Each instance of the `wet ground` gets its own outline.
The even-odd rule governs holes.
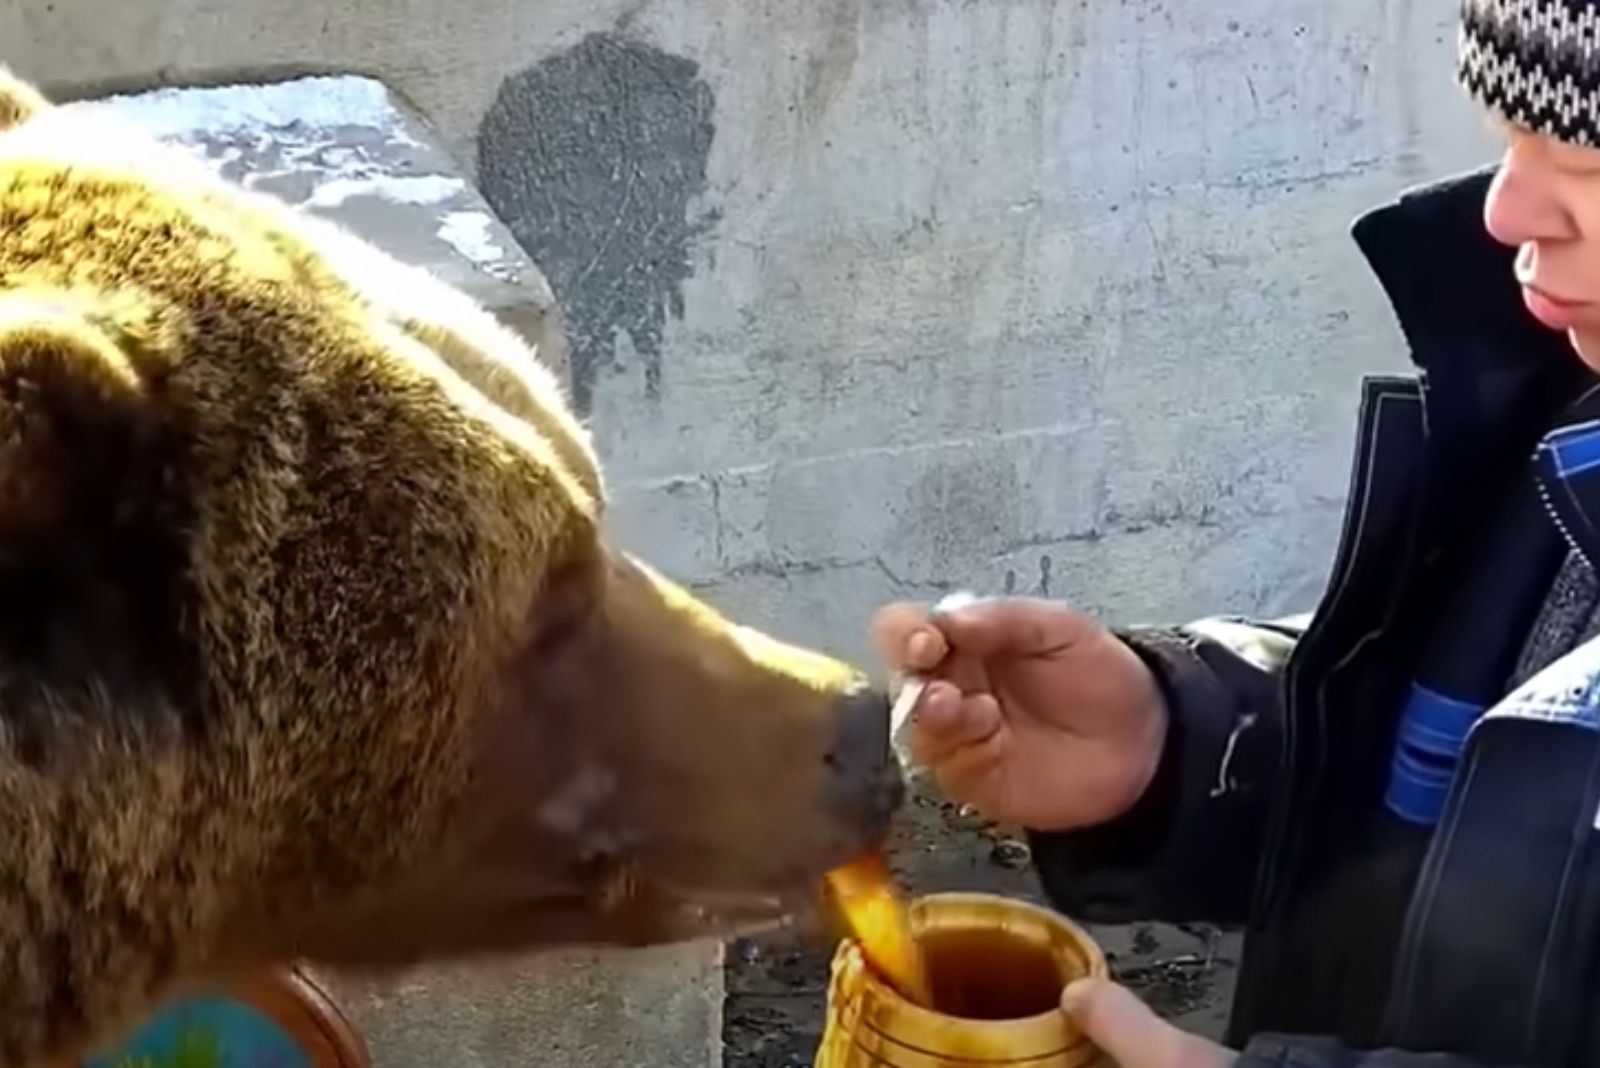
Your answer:
[[[780,934],[760,940],[742,940],[728,946],[726,970],[727,994],[723,1031],[725,1068],[809,1068],[821,1035],[831,945]],[[1125,927],[1091,927],[1091,932],[1106,952],[1115,976],[1168,1018],[1188,1030],[1215,1037],[1222,1031],[1237,960],[1237,939],[1211,928],[1142,924]],[[948,890],[981,890],[1043,903],[1039,887],[1021,838],[917,790],[908,803],[892,845],[891,864],[903,886],[912,894]]]

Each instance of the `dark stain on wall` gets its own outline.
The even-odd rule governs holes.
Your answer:
[[[691,274],[693,245],[716,221],[716,213],[699,209],[714,132],[714,97],[694,61],[615,34],[597,33],[505,81],[478,129],[478,175],[486,198],[548,278],[568,324],[574,403],[588,414],[600,371],[618,367],[618,338],[625,334],[643,364],[647,393],[655,398],[661,382],[663,332],[668,316],[683,317],[682,285]]]

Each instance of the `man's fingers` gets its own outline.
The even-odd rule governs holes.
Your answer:
[[[1131,991],[1119,984],[1097,979],[1082,979],[1068,986],[1062,995],[1062,1008],[1073,1017],[1091,1041],[1121,1068],[1223,1068],[1234,1063],[1235,1057],[1229,1050],[1184,1032],[1161,1019]]]
[[[930,766],[940,763],[959,750],[986,741],[1001,729],[1002,717],[999,705],[992,695],[984,693],[966,697],[955,686],[942,680],[929,683],[913,714],[913,752],[918,762]]]
[[[1130,991],[1120,985],[1100,980],[1079,980],[1063,992],[1062,1006],[1077,1022],[1092,1042],[1122,1068],[1180,1068],[1181,1033],[1163,1021]]]
[[[871,641],[878,656],[893,670],[899,672],[928,672],[942,663],[949,650],[944,636],[929,620],[929,606],[903,602],[885,606],[874,614],[870,627]]]
[[[1043,599],[1010,597],[972,600],[935,611],[922,604],[903,602],[884,606],[874,615],[871,626],[872,641],[877,654],[896,670],[930,671],[952,652],[980,659],[998,655],[1038,655],[1062,650],[1098,632],[1100,626],[1090,618],[1059,603]]]
[[[997,724],[996,729],[984,737],[950,750],[934,768],[942,789],[951,795],[972,798],[984,793],[991,804],[997,802],[994,792],[1006,758],[1007,735],[1002,725]]]
[[[1031,598],[1003,598],[976,601],[937,615],[933,621],[952,647],[962,654],[983,658],[999,655],[1035,656],[1064,650],[1097,632],[1099,626],[1093,620],[1056,602]]]

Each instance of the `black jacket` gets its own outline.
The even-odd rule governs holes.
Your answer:
[[[1395,732],[1421,633],[1452,580],[1460,531],[1474,524],[1484,496],[1536,454],[1547,503],[1572,544],[1591,564],[1600,558],[1600,398],[1583,393],[1592,379],[1562,339],[1528,317],[1512,275],[1512,254],[1485,234],[1481,210],[1492,172],[1485,170],[1412,193],[1359,219],[1353,234],[1393,306],[1417,372],[1365,381],[1346,515],[1327,590],[1310,618],[1272,622],[1228,618],[1121,632],[1159,676],[1173,714],[1168,750],[1147,797],[1118,823],[1082,832],[1032,835],[1041,881],[1059,908],[1093,921],[1200,920],[1245,926],[1245,950],[1228,1040],[1248,1065],[1600,1065],[1600,644],[1580,646],[1496,706],[1474,727],[1419,872],[1388,893],[1361,835],[1381,803]]]

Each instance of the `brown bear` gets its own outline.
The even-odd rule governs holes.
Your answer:
[[[645,944],[718,933],[787,914],[828,869],[878,845],[902,790],[887,742],[887,701],[854,668],[734,624],[604,540],[605,484],[585,432],[530,349],[465,297],[334,228],[220,181],[187,156],[47,103],[29,85],[0,80],[0,598],[0,1065],[62,1063],[115,1039],[169,997],[283,960],[375,967],[578,942]]]

